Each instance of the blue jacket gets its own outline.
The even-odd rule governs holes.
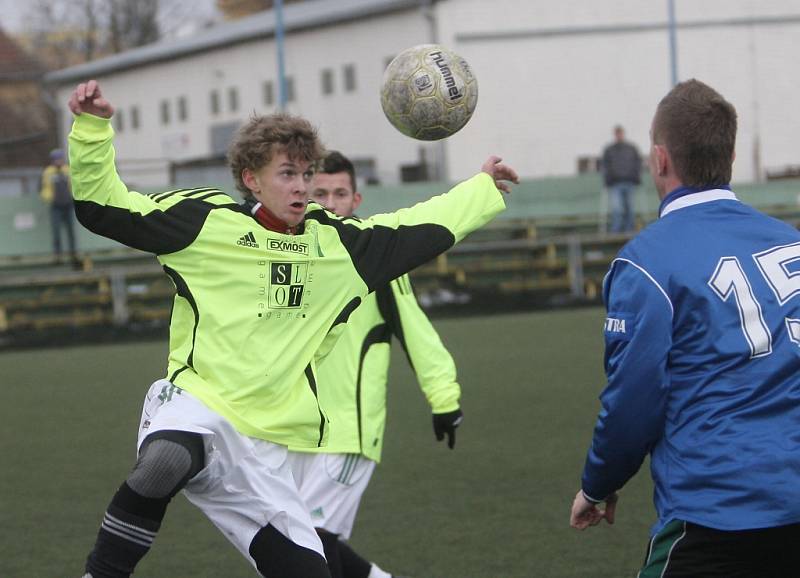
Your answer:
[[[663,200],[660,218],[622,248],[604,281],[604,296],[608,312],[605,327],[607,386],[601,395],[602,406],[583,474],[583,490],[590,498],[601,499],[622,487],[637,471],[649,452],[658,518],[653,533],[675,518],[722,530],[754,529],[800,522],[800,298],[800,232],[740,202],[727,187],[713,190],[676,189]]]

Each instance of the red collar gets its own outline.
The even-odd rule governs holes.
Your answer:
[[[290,226],[284,221],[280,219],[260,203],[257,203],[252,207],[251,212],[255,219],[265,228],[272,231],[284,234],[289,234],[293,235],[297,233],[297,226]]]

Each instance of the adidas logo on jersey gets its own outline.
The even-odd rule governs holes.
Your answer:
[[[246,246],[248,247],[259,248],[258,244],[253,233],[249,232],[241,237],[237,242],[238,245]]]

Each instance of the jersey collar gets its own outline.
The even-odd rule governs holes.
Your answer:
[[[668,193],[660,203],[659,212],[659,217],[663,217],[670,212],[683,208],[694,205],[717,200],[739,200],[731,190],[730,185],[720,185],[713,188],[701,187],[679,187]]]
[[[294,235],[301,233],[302,226],[290,226],[285,222],[276,216],[261,203],[248,199],[245,204],[256,221],[265,228],[272,231],[284,234]]]

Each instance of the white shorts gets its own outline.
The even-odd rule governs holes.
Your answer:
[[[346,540],[350,537],[361,498],[373,474],[376,463],[358,454],[318,453],[299,452],[289,451],[288,460],[301,497],[305,502],[314,525],[341,536]]]
[[[190,480],[183,491],[189,501],[198,507],[255,567],[255,562],[249,554],[250,544],[260,529],[269,524],[296,544],[314,550],[324,557],[323,547],[305,506],[298,493],[287,459],[288,449],[284,446],[242,435],[225,419],[211,410],[191,395],[166,380],[160,380],[152,384],[145,398],[137,443],[137,449],[149,434],[162,430],[176,430],[202,434],[205,447],[205,468]]]

